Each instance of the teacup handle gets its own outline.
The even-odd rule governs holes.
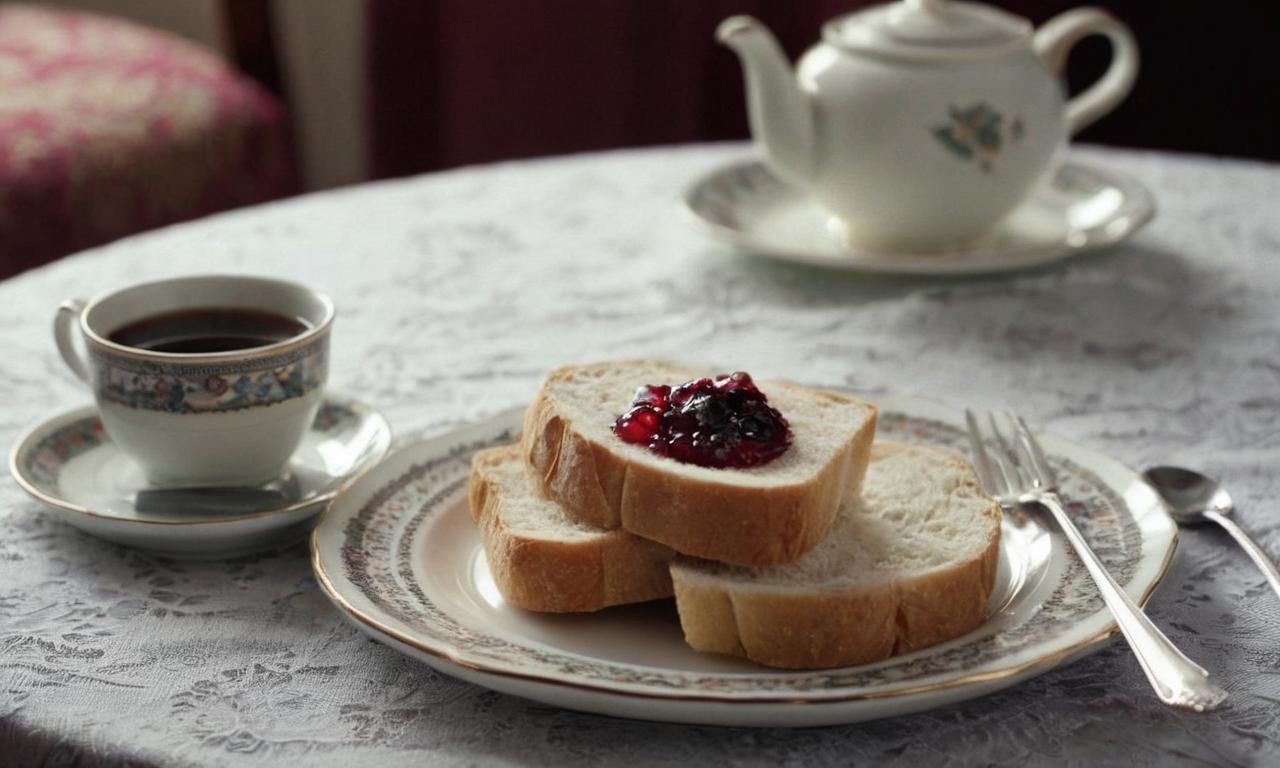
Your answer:
[[[54,335],[58,349],[64,361],[76,376],[86,383],[90,382],[89,368],[84,358],[76,348],[75,339],[75,331],[78,319],[86,306],[86,302],[78,299],[68,299],[59,306],[54,322]]]
[[[1095,83],[1067,103],[1066,114],[1069,135],[1073,135],[1111,111],[1130,93],[1138,72],[1139,54],[1136,42],[1128,27],[1101,9],[1085,7],[1065,12],[1048,21],[1036,31],[1033,41],[1034,50],[1051,71],[1059,74],[1065,66],[1070,49],[1082,38],[1098,33],[1108,38],[1112,48],[1112,60],[1106,73]]]

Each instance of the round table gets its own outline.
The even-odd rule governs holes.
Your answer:
[[[710,245],[681,221],[677,193],[696,175],[750,152],[740,144],[597,154],[473,168],[327,192],[219,216],[121,241],[0,283],[0,440],[7,444],[41,416],[88,400],[55,353],[48,326],[58,302],[146,279],[205,272],[249,272],[297,279],[332,295],[340,310],[333,342],[331,387],[381,408],[400,435],[434,433],[524,402],[551,366],[606,358],[654,356],[855,388],[869,395],[894,392],[985,407],[1014,406],[1034,421],[1137,466],[1180,462],[1222,476],[1239,502],[1239,517],[1273,555],[1280,555],[1280,472],[1280,167],[1242,161],[1081,148],[1078,157],[1136,175],[1153,189],[1161,210],[1152,226],[1126,245],[1035,271],[986,278],[894,278],[818,271],[735,254]],[[447,765],[521,763],[616,765],[644,762],[779,764],[1161,764],[1280,763],[1280,603],[1245,556],[1216,530],[1184,530],[1176,561],[1148,607],[1154,621],[1233,693],[1230,708],[1198,716],[1159,705],[1124,643],[991,697],[899,719],[813,730],[729,729],[624,721],[563,710],[491,692],[441,675],[367,639],[340,617],[316,588],[304,547],[226,562],[174,562],[102,542],[56,522],[11,482],[0,483],[0,755],[5,765]]]

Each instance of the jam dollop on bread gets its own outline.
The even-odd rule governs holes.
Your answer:
[[[792,435],[788,422],[777,409],[769,405],[765,394],[757,388],[750,375],[743,371],[730,374],[695,379],[674,387],[667,385],[645,385],[638,389],[630,409],[615,421],[613,433],[627,443],[647,446],[650,451],[686,463],[715,468],[748,468],[766,464],[784,453],[791,445]]]

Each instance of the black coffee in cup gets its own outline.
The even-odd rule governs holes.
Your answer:
[[[297,336],[310,328],[309,324],[297,318],[255,308],[214,307],[186,309],[149,315],[129,323],[109,334],[108,339],[117,344],[154,352],[195,354],[234,351],[266,346]]]

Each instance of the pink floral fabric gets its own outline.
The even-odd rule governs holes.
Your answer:
[[[177,37],[113,18],[30,6],[0,4],[0,278],[79,250],[139,231],[229,208],[277,198],[296,190],[285,111],[277,99],[238,73],[212,52]]]

